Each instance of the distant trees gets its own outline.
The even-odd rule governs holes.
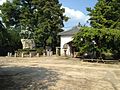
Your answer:
[[[20,32],[20,30],[26,30],[27,27],[28,29],[28,30],[34,33],[33,38],[35,39],[37,47],[45,47],[47,45],[53,47],[51,48],[55,48],[59,43],[59,38],[57,34],[63,30],[61,28],[64,26],[63,21],[67,21],[68,19],[69,18],[62,14],[66,11],[62,8],[60,7],[62,6],[61,3],[60,5],[58,0],[24,0],[12,0],[11,2],[7,0],[6,3],[2,3],[4,4],[0,6],[1,14],[0,12],[0,17],[2,17],[2,21],[5,25],[7,29],[13,28],[13,30]]]

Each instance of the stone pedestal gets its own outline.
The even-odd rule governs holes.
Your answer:
[[[53,51],[47,51],[47,56],[52,56],[53,55]]]
[[[46,46],[46,55],[48,56],[52,56],[53,54],[52,48],[48,46]]]

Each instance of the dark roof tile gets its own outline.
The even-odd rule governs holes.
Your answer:
[[[69,35],[73,35],[78,32],[79,32],[80,28],[81,27],[76,26],[71,29],[66,31],[64,31],[59,33],[58,35],[66,36]]]

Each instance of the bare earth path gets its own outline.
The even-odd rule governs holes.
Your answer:
[[[16,58],[0,57],[0,90],[120,90],[120,64],[108,64],[96,63],[92,63],[82,62],[76,59],[68,59],[61,57],[57,57],[53,56],[55,57],[50,57],[30,58]]]

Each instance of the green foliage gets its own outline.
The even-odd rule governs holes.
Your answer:
[[[97,28],[107,28],[120,29],[120,0],[98,0],[98,1],[93,9],[89,8],[87,8],[87,11],[91,12],[89,13],[90,17],[90,21],[91,21],[90,23],[92,27]]]
[[[42,55],[44,50],[41,46],[41,48],[37,48],[36,50],[38,54],[39,53],[41,55]]]
[[[9,41],[8,45],[10,49],[10,50],[14,51],[18,49],[18,48],[22,48],[22,45],[20,39],[19,33],[20,31],[16,28],[17,29],[13,28],[9,28],[8,31]]]
[[[40,54],[41,56],[43,54],[43,50],[44,50],[41,46],[40,48],[30,49],[18,49],[17,53],[21,54],[23,51],[25,54],[29,54],[31,52],[35,52]]]
[[[118,57],[120,58],[120,40],[120,8],[120,0],[98,0],[98,1],[94,7],[93,9],[89,8],[87,8],[87,11],[89,11],[90,19],[90,23],[92,27],[93,28],[89,28],[87,27],[81,28],[81,31],[76,35],[74,40],[75,44],[80,50],[82,52],[88,52],[95,51],[100,54],[98,55],[101,56],[103,54],[109,56]],[[83,41],[80,41],[80,38],[83,38]],[[95,43],[92,42],[95,41]]]
[[[27,49],[18,49],[17,53],[19,53],[20,54],[24,52],[25,54],[29,54],[31,52],[36,52],[36,49],[31,49],[25,48]]]
[[[108,51],[114,55],[116,55],[120,54],[120,30],[110,29],[106,28],[100,29],[85,27],[83,27],[79,30],[81,31],[75,35],[74,38],[73,43],[74,41],[75,46],[79,49],[81,53],[91,52],[95,51],[99,53],[98,57],[99,56],[103,54],[101,53],[107,52],[108,52]]]
[[[4,50],[6,46],[7,48],[9,41],[8,35],[9,35],[7,31],[1,21],[0,22],[0,55],[5,55],[3,54],[7,52],[8,51]]]
[[[14,28],[18,28],[18,27],[22,30],[26,30],[27,27],[29,32],[30,31],[34,33],[34,37],[33,38],[35,39],[37,47],[43,47],[47,45],[52,47],[53,48],[54,48],[59,45],[59,36],[57,36],[58,33],[62,31],[62,29],[60,29],[64,26],[63,21],[67,21],[68,19],[69,18],[62,14],[66,11],[62,8],[60,7],[62,6],[61,3],[60,5],[58,0],[13,0],[12,2],[8,1],[2,5],[0,7],[1,12],[0,17],[2,17],[3,21],[4,22],[8,30],[12,25]]]
[[[0,55],[6,55],[8,51],[9,52],[13,52],[19,48],[21,48],[21,44],[18,30],[14,30],[13,28],[9,28],[8,31],[2,23],[1,21],[0,24]]]
[[[21,38],[24,39],[33,39],[33,32],[32,32],[28,30],[21,30],[20,34],[19,32]]]
[[[18,26],[20,17],[19,18],[20,12],[18,8],[18,5],[14,4],[13,4],[9,1],[7,0],[5,4],[4,2],[3,5],[0,5],[0,11],[1,9],[0,17],[2,17],[2,20],[5,24],[8,29],[10,26],[15,26],[13,25]],[[16,0],[16,1],[17,1],[18,0]]]
[[[35,31],[35,37],[37,45],[38,45],[45,48],[46,45],[52,47],[54,50],[55,48],[55,47],[59,45],[59,36],[57,34],[63,30],[61,29],[64,25],[63,26],[63,21],[67,21],[68,18],[65,16],[63,16],[64,10],[65,9],[61,8],[61,4],[59,4],[58,0],[50,0],[52,1],[45,0],[47,1],[43,0],[44,1],[45,1],[44,3],[40,3],[40,7],[38,7],[37,12],[39,12],[40,17],[37,18],[39,18],[38,21],[38,25]]]

